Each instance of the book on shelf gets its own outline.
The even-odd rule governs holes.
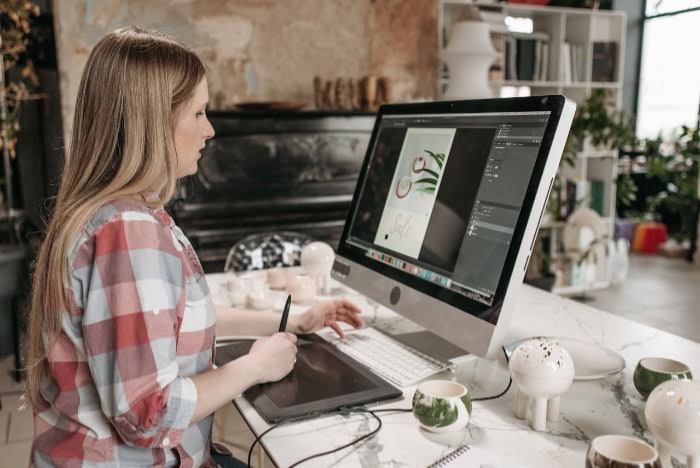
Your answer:
[[[572,81],[576,82],[580,82],[584,81],[584,50],[582,45],[573,43],[571,45],[571,53],[572,75]]]
[[[590,208],[597,212],[599,215],[603,216],[604,206],[604,181],[599,179],[592,179],[590,182],[590,199],[589,204]]]
[[[515,33],[511,33],[504,36],[504,54],[505,76],[505,80],[538,81],[547,80],[547,70],[549,59],[549,37],[546,33],[538,32],[534,32],[529,34]]]
[[[490,81],[501,81],[505,79],[504,54],[504,38],[502,32],[494,31],[490,31],[490,39],[492,44],[498,55],[490,67],[488,77]]]
[[[571,51],[569,42],[565,42],[560,45],[560,56],[559,77],[559,81],[568,84],[572,82],[571,69]]]
[[[516,73],[519,80],[528,81],[533,81],[535,76],[535,60],[536,40],[532,39],[518,38],[516,40]]]
[[[617,42],[594,42],[592,50],[592,74],[591,79],[595,82],[612,82],[616,80]]]

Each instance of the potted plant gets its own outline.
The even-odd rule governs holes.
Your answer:
[[[2,152],[3,166],[1,183],[3,189],[0,193],[0,303],[0,355],[6,354],[12,351],[19,320],[16,303],[23,278],[27,278],[26,260],[27,252],[20,234],[23,218],[22,211],[16,208],[12,174],[19,128],[18,117],[22,101],[40,97],[35,93],[31,92],[24,80],[28,81],[34,86],[39,84],[31,62],[21,63],[22,55],[28,44],[32,17],[39,15],[39,8],[35,3],[25,0],[3,0],[0,4],[0,145]],[[12,80],[7,79],[17,71],[19,78]]]
[[[676,224],[671,230],[671,234],[677,241],[688,243],[696,232],[698,201],[698,165],[700,161],[700,133],[697,128],[682,126],[673,144],[663,144],[660,138],[646,142],[646,155],[648,162],[648,177],[657,177],[662,183],[665,189],[648,200],[649,210],[668,224]],[[667,223],[671,220],[676,222]]]

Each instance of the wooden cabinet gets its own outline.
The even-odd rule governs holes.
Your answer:
[[[501,54],[489,77],[494,96],[563,94],[580,104],[597,89],[608,90],[612,108],[621,109],[626,19],[624,12],[486,2],[473,2],[465,0],[438,0],[438,44],[443,48],[450,36],[452,25],[457,21],[465,7],[471,5],[478,7],[484,20],[491,25],[492,41]],[[595,147],[586,140],[577,153],[573,167],[562,162],[559,173],[561,186],[569,188],[569,196],[575,196],[575,206],[588,206],[599,212],[605,226],[607,236],[612,239],[614,234],[617,163],[617,150]],[[585,289],[599,289],[609,286],[611,275],[610,262],[600,261],[585,283],[576,280],[577,275],[568,275],[566,281],[555,288],[555,292],[566,294],[580,293]],[[566,222],[549,217],[542,221],[540,236],[547,238],[548,254],[553,263],[567,261],[562,245],[562,236]],[[441,96],[449,79],[449,71],[443,61],[442,49],[439,54],[438,96]],[[526,79],[519,79],[517,71],[522,71]]]

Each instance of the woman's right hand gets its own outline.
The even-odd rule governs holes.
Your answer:
[[[262,383],[276,381],[281,379],[291,372],[296,361],[297,348],[296,345],[297,337],[293,333],[281,332],[268,337],[259,339],[253,343],[248,355],[256,365],[258,373],[258,383]]]

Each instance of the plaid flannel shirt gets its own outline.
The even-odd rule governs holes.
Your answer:
[[[60,334],[48,352],[51,376],[41,384],[44,403],[34,407],[34,443],[32,456],[35,466],[211,466],[210,439],[213,415],[189,426],[197,400],[197,391],[190,377],[211,369],[213,365],[215,314],[201,265],[189,241],[162,207],[154,210],[133,201],[120,200],[101,208],[81,232],[69,255],[71,281]]]

